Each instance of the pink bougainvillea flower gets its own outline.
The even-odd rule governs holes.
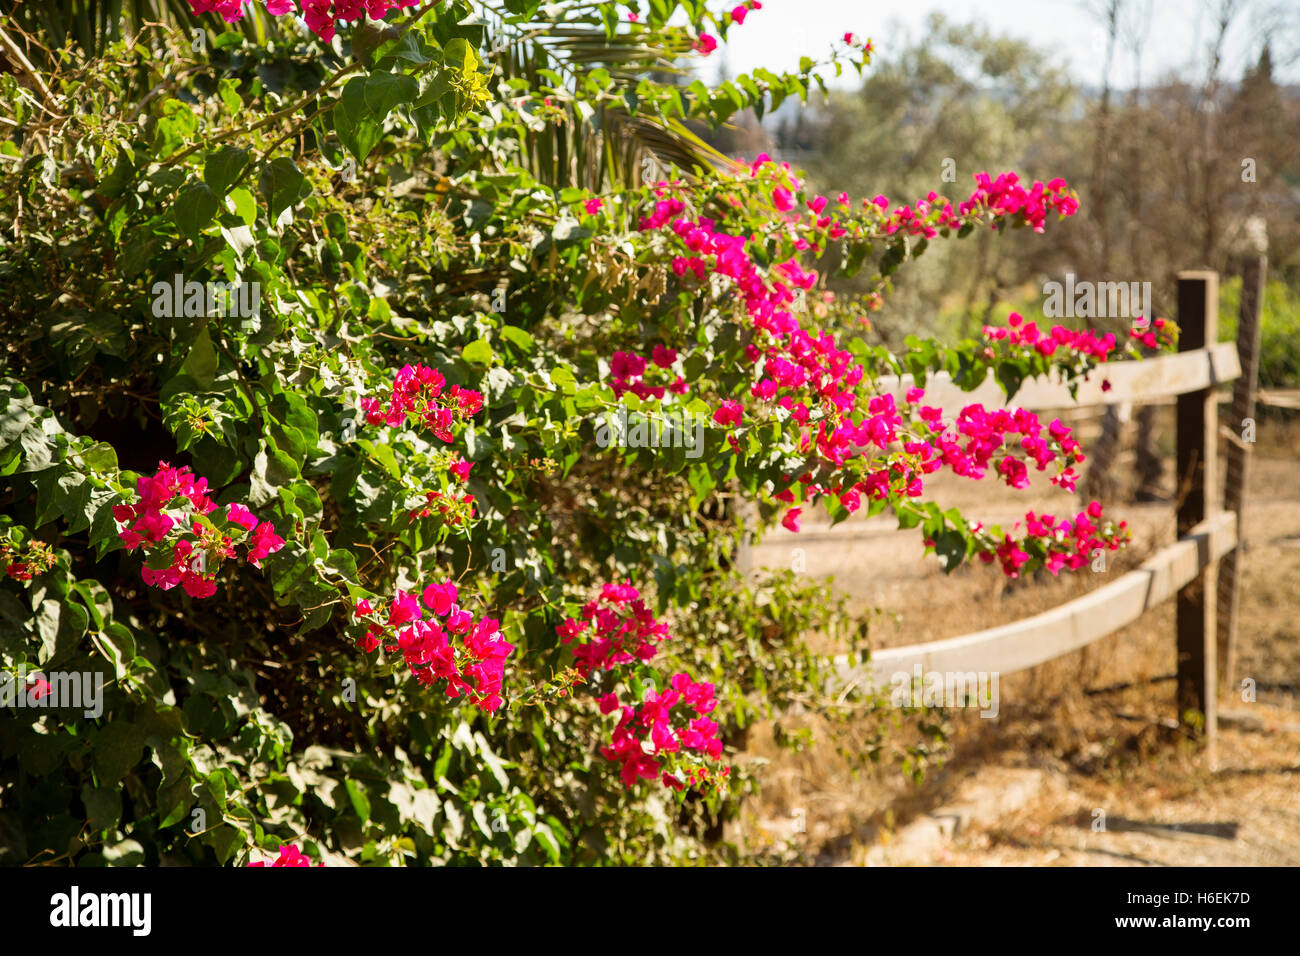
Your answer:
[[[700,759],[718,760],[723,750],[718,724],[703,716],[717,706],[713,684],[693,681],[688,674],[678,672],[672,676],[666,690],[649,689],[639,703],[620,704],[614,691],[595,698],[602,714],[618,713],[619,717],[608,744],[599,749],[603,757],[620,764],[620,779],[630,789],[639,781],[659,778],[664,786],[680,791],[686,788],[683,776],[694,786],[701,785],[711,778],[712,772]],[[639,612],[638,617],[660,627],[647,612]],[[724,779],[728,775],[725,766],[717,774]]]
[[[802,512],[802,508],[793,508],[783,518],[781,524],[788,530],[796,533],[800,531],[800,517]]]
[[[748,8],[742,4],[732,8],[731,15],[734,21],[738,24],[743,24],[749,12]]]
[[[310,30],[327,43],[331,42],[335,34],[335,23],[331,8],[331,0],[303,0],[303,18]]]
[[[232,503],[227,506],[227,519],[243,527],[248,530],[252,530],[257,525],[258,520],[246,506],[238,503]]]
[[[247,0],[189,0],[193,13],[216,12],[227,22],[234,22],[242,18],[244,14],[243,8]]]
[[[260,561],[271,554],[277,552],[283,548],[285,541],[275,533],[275,529],[273,523],[262,521],[253,530],[247,559],[255,566],[260,566]]]
[[[362,637],[358,639],[357,644],[364,652],[369,653],[377,649],[381,644],[380,637],[383,631],[377,626],[373,625],[368,628]]]
[[[387,624],[391,627],[398,627],[409,622],[420,619],[422,615],[417,598],[413,595],[399,588],[390,608]]]
[[[396,373],[386,407],[375,396],[368,396],[360,402],[368,424],[395,427],[404,426],[412,416],[443,441],[450,443],[454,438],[452,427],[457,421],[477,414],[482,409],[483,395],[479,392],[454,385],[444,391],[445,377],[433,368],[419,364],[405,366]]]
[[[601,595],[603,599],[614,603],[623,604],[635,601],[641,596],[639,590],[629,583],[622,584],[607,584],[602,587]]]
[[[453,604],[448,612],[445,624],[448,630],[454,634],[463,633],[469,630],[473,624],[473,615]]]
[[[302,853],[297,846],[292,844],[279,847],[279,856],[269,864],[265,861],[249,862],[248,867],[309,867],[313,865],[309,857]],[[316,863],[315,866],[323,866],[323,863]]]
[[[216,593],[216,586],[215,582],[193,571],[183,569],[180,573],[180,582],[184,590],[190,597],[198,599],[209,597]]]
[[[663,229],[680,245],[669,253],[672,272],[689,286],[715,278],[727,281],[750,318],[755,335],[742,352],[755,369],[747,390],[762,403],[754,412],[758,420],[780,408],[799,428],[795,438],[799,451],[836,470],[869,447],[885,453],[885,462],[847,489],[822,485],[810,470],[784,488],[775,488],[772,495],[792,507],[831,493],[847,511],[861,507],[863,494],[871,501],[922,497],[925,477],[943,467],[975,480],[992,470],[1015,488],[1027,485],[1030,463],[1040,472],[1055,464],[1054,484],[1069,491],[1076,485],[1083,454],[1068,429],[1054,423],[1046,429],[1032,413],[968,406],[948,423],[941,408],[921,405],[923,390],[908,390],[904,405],[889,394],[861,395],[856,388],[867,372],[850,352],[839,349],[830,333],[803,328],[795,306],[796,290],[814,291],[819,277],[794,257],[765,266],[749,256],[746,246],[756,237],[724,232],[716,219],[684,217],[685,205],[660,182],[653,209],[639,221],[640,230]],[[818,249],[816,231],[861,230],[863,235],[899,233],[927,238],[980,221],[995,227],[1027,225],[1040,232],[1048,214],[1074,215],[1078,202],[1063,180],[1022,184],[1016,174],[975,174],[976,189],[958,206],[932,191],[914,203],[894,206],[884,194],[862,202],[864,222],[843,223],[824,196],[803,196],[803,186],[787,167],[763,153],[750,166],[751,178],[767,177],[754,191],[769,193],[776,208],[790,213],[803,201],[814,221],[789,217],[783,224],[796,250]],[[1115,336],[1073,331],[1058,326],[1046,331],[1014,314],[1005,328],[985,327],[984,359],[994,363],[1004,356],[1078,368],[1078,359],[1104,363],[1116,346]],[[622,353],[614,355],[615,389],[644,385],[634,380],[642,369]],[[712,418],[722,426],[739,425],[747,414],[738,401],[722,395]],[[1002,554],[1004,573],[1017,573],[1030,549],[1014,544]],[[985,536],[977,553],[992,563],[999,542]],[[871,43],[846,33],[845,40],[869,53]],[[787,527],[798,527],[798,508],[792,508],[783,520]],[[727,434],[728,445],[741,454],[738,436]],[[645,768],[638,764],[625,769],[635,777]],[[840,193],[839,205],[848,204],[848,194]]]
[[[422,597],[423,603],[435,613],[440,616],[445,616],[450,612],[458,597],[458,589],[454,583],[449,582],[438,584],[432,584],[425,588]]]
[[[604,206],[603,200],[599,198],[592,198],[585,201],[583,205],[585,212],[591,215],[597,214]]]
[[[717,39],[710,34],[706,33],[702,33],[695,44],[695,49],[701,54],[706,56],[712,53],[718,47]]]
[[[675,350],[656,343],[652,350],[652,361],[658,367],[666,369],[671,367],[676,360],[677,354]]]
[[[419,601],[414,594],[398,589],[390,606],[386,624],[371,623],[357,645],[368,654],[382,645],[388,652],[400,651],[412,674],[420,684],[431,685],[443,680],[446,696],[461,699],[488,712],[494,712],[502,706],[505,661],[515,648],[502,634],[499,620],[487,618],[478,621],[454,603],[458,595],[455,584],[448,582],[428,585],[421,595],[423,602],[446,621],[423,620]]]
[[[117,533],[128,550],[145,548],[151,561],[170,550],[171,566],[150,568],[147,563],[140,573],[146,584],[168,591],[180,584],[190,597],[203,598],[216,594],[215,577],[223,560],[236,557],[235,542],[240,539],[247,547],[245,558],[255,566],[268,555],[281,549],[284,543],[269,522],[258,523],[256,516],[244,505],[235,501],[227,505],[226,518],[241,531],[233,537],[196,518],[210,514],[218,507],[208,494],[207,479],[197,477],[187,468],[175,468],[161,461],[155,474],[138,477],[136,502],[114,506],[113,517],[122,526]],[[172,516],[179,513],[188,515],[179,522]]]
[[[743,415],[743,409],[739,402],[732,399],[724,402],[715,411],[713,417],[717,423],[726,426],[737,425],[741,422]]]

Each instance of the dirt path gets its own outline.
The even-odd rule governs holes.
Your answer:
[[[1286,732],[1275,720],[1271,729],[1249,730],[1226,728],[1221,734],[1218,766],[1212,769],[1205,755],[1144,756],[1109,772],[1083,772],[1075,765],[1034,755],[1034,769],[1008,765],[1014,754],[961,767],[932,788],[940,804],[873,840],[856,842],[827,860],[843,865],[1233,866],[1246,865],[1300,866],[1300,726]]]

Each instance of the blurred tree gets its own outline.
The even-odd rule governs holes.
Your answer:
[[[828,106],[794,124],[778,141],[812,151],[805,163],[813,182],[841,184],[858,202],[881,191],[894,202],[912,202],[932,190],[957,201],[969,194],[977,171],[1015,169],[1030,177],[1057,174],[1044,160],[1040,145],[1060,135],[1078,109],[1077,93],[1064,72],[1049,57],[1020,40],[995,34],[980,26],[956,24],[935,13],[923,38],[891,58],[879,58],[859,91],[832,94]],[[911,271],[873,323],[883,339],[893,345],[909,333],[974,333],[982,320],[1003,297],[1043,270],[1053,253],[1050,244],[1020,242],[1018,236],[1001,240],[995,254],[988,237],[981,237],[975,256],[954,257],[934,249]],[[962,289],[949,301],[940,300],[941,289]],[[853,292],[854,283],[831,283],[839,292]]]

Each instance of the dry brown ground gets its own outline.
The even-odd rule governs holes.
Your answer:
[[[779,858],[809,863],[854,863],[913,817],[946,801],[963,780],[1002,768],[1037,768],[1046,782],[1040,795],[1020,810],[975,826],[923,862],[992,865],[1300,864],[1300,457],[1300,421],[1262,421],[1248,489],[1237,681],[1250,676],[1258,686],[1254,704],[1231,698],[1223,706],[1250,719],[1254,729],[1222,727],[1217,754],[1194,748],[1164,724],[1173,714],[1174,630],[1174,607],[1169,601],[1134,624],[1084,650],[1000,681],[1000,716],[983,721],[969,711],[949,711],[951,733],[941,766],[933,759],[920,786],[904,779],[889,752],[877,767],[861,759],[882,714],[867,715],[834,730],[815,713],[789,717],[785,724],[813,728],[815,743],[800,754],[781,749],[761,727],[741,758],[764,765],[764,793],[748,807],[735,835]],[[759,564],[790,566],[793,548],[803,548],[809,574],[833,574],[836,586],[859,608],[880,608],[871,639],[877,648],[958,635],[1035,614],[1112,580],[1173,539],[1172,503],[1110,507],[1134,527],[1135,543],[1102,574],[1086,572],[1011,583],[982,565],[946,576],[922,552],[915,532],[892,531],[886,519],[859,522],[853,539],[773,534],[755,554]],[[942,486],[939,500],[981,520],[1009,522],[1032,506],[1059,514],[1078,503],[1047,485],[1016,494],[983,482],[950,481]],[[1099,808],[1107,814],[1106,832],[1095,832],[1091,824]],[[890,738],[899,743],[920,738],[907,726]]]

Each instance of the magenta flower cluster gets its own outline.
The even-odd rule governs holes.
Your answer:
[[[294,844],[280,846],[277,858],[270,862],[259,861],[247,863],[249,867],[309,867],[313,865],[310,859]],[[324,863],[316,863],[315,866],[322,867]]]
[[[620,704],[616,693],[611,692],[596,698],[602,713],[622,712],[608,745],[601,747],[602,756],[621,765],[621,779],[629,789],[640,780],[660,777],[664,785],[677,790],[723,781],[729,768],[711,767],[708,762],[720,759],[723,747],[716,723],[705,716],[717,706],[712,683],[695,683],[687,673],[676,673],[671,679],[668,691],[649,690],[639,703]],[[670,636],[667,625],[657,620],[641,598],[639,590],[627,584],[604,584],[598,598],[585,604],[579,618],[569,618],[556,629],[562,644],[570,647],[581,677],[654,658],[659,644]]]
[[[1099,552],[1118,550],[1131,536],[1126,521],[1121,521],[1112,528],[1102,522],[1102,505],[1094,500],[1072,519],[1066,518],[1057,519],[1048,514],[1036,515],[1032,510],[1025,515],[1027,536],[1016,540],[1007,533],[1000,542],[984,541],[981,526],[976,525],[977,540],[982,546],[978,557],[985,563],[999,562],[1004,574],[1013,578],[1018,577],[1021,569],[1031,558],[1026,549],[1029,537],[1038,542],[1045,550],[1044,566],[1055,576],[1063,568],[1076,570],[1093,560]]]
[[[465,697],[469,702],[488,712],[495,712],[503,704],[502,691],[505,660],[515,648],[501,634],[498,620],[491,618],[476,619],[458,605],[458,589],[454,583],[444,582],[428,585],[419,596],[399,588],[386,608],[373,606],[369,599],[358,600],[353,607],[354,616],[369,626],[357,645],[369,653],[383,646],[386,652],[401,654],[415,678],[427,686],[444,680],[446,696],[453,698]],[[432,613],[425,619],[425,609]]]
[[[1034,350],[1046,358],[1052,357],[1059,349],[1079,353],[1102,363],[1106,362],[1115,350],[1117,341],[1113,332],[1100,336],[1088,330],[1070,330],[1059,325],[1053,326],[1050,332],[1041,332],[1033,321],[1025,322],[1020,314],[1013,312],[1008,316],[1008,327],[984,326],[983,331],[985,338],[991,342],[1005,341],[1011,346],[1021,346]]]
[[[367,17],[372,20],[381,20],[391,9],[415,6],[420,0],[301,0],[301,4],[295,0],[263,0],[266,11],[273,16],[296,15],[301,7],[301,14],[309,29],[327,43],[335,36],[337,20],[352,23]],[[196,14],[215,12],[228,22],[236,22],[242,18],[252,0],[188,0],[191,10]]]
[[[236,557],[235,543],[246,546],[244,559],[259,568],[261,560],[283,548],[284,542],[270,522],[261,521],[243,504],[231,503],[214,519],[209,517],[219,507],[208,495],[207,478],[196,478],[189,468],[174,468],[162,462],[154,476],[142,475],[137,479],[137,502],[113,506],[113,517],[121,527],[117,533],[129,552],[141,548],[151,556],[170,551],[170,563],[161,568],[142,567],[142,577],[146,584],[168,591],[179,584],[192,598],[206,598],[216,593],[216,573],[224,560]]]
[[[397,371],[386,405],[377,397],[369,396],[362,399],[360,404],[368,423],[374,425],[384,424],[395,427],[403,426],[413,416],[443,441],[450,443],[454,438],[452,427],[456,422],[473,416],[482,409],[483,397],[481,393],[454,385],[447,389],[445,377],[435,369],[421,364],[408,365]]]
[[[866,497],[921,496],[924,476],[944,467],[969,478],[981,478],[991,466],[1011,487],[1026,487],[1031,463],[1040,472],[1055,464],[1054,484],[1072,491],[1078,476],[1073,467],[1085,460],[1069,429],[1057,420],[1045,427],[1033,413],[966,406],[953,422],[945,422],[940,408],[918,405],[925,392],[914,388],[901,408],[890,394],[865,397],[857,392],[865,373],[849,351],[838,348],[831,333],[805,329],[796,312],[795,297],[816,287],[817,275],[792,259],[775,264],[765,276],[748,252],[754,238],[725,231],[716,219],[686,217],[686,203],[674,193],[675,184],[659,183],[653,208],[639,221],[640,230],[668,230],[685,248],[671,259],[674,275],[686,282],[705,282],[718,275],[734,285],[755,333],[744,354],[756,369],[750,397],[783,410],[801,428],[800,451],[814,454],[826,468],[841,468],[849,459],[870,456],[872,464],[866,475],[847,488],[816,483],[810,470],[774,495],[791,506],[820,494],[833,493],[847,510],[856,511]],[[1013,172],[995,178],[978,174],[974,193],[956,208],[932,192],[927,200],[888,212],[889,201],[882,196],[867,202],[877,218],[873,235],[902,229],[925,236],[986,217],[1040,227],[1049,211],[1071,216],[1078,206],[1063,180],[1023,187]],[[1012,331],[992,332],[989,339],[1004,338],[1049,356],[1061,348],[1100,362],[1115,348],[1115,338],[1057,328],[1042,336],[1031,325],[1021,329],[1016,316]],[[857,219],[842,220],[824,196],[807,201],[814,238],[802,248],[816,247],[822,240],[866,229]],[[799,183],[785,164],[776,165],[764,154],[750,166],[750,177],[769,176],[773,203],[779,210],[794,211]],[[747,410],[738,400],[727,399],[714,408],[713,421],[733,431],[744,426]],[[798,531],[802,508],[791,507],[781,522],[789,530]],[[847,194],[839,195],[834,209],[851,207]],[[739,447],[734,433],[727,436],[733,448]]]
[[[579,619],[569,618],[556,629],[562,643],[569,646],[575,657],[577,670],[585,678],[595,671],[609,669],[614,666],[649,660],[655,655],[657,645],[669,636],[667,625],[657,621],[640,596],[639,591],[630,585],[605,584],[597,600],[590,601],[583,608]],[[575,644],[575,639],[589,632],[589,636]]]
[[[665,769],[669,757],[697,754],[714,762],[721,757],[723,749],[718,724],[705,716],[717,707],[713,684],[693,681],[688,674],[679,672],[671,678],[669,689],[661,692],[651,689],[638,704],[621,704],[613,691],[597,699],[602,713],[620,712],[620,719],[612,733],[610,743],[601,748],[602,756],[621,765],[620,776],[625,786],[631,789],[639,780],[659,778],[665,786],[678,791],[701,787],[709,783],[720,784],[729,774],[729,767],[712,768],[708,763],[695,760],[676,761],[670,769]]]
[[[648,366],[647,359],[629,352],[619,351],[614,352],[610,364],[610,384],[616,398],[620,397],[626,392],[631,392],[641,399],[663,399],[668,392],[678,395],[685,395],[689,388],[682,376],[672,372],[677,356],[676,350],[657,344],[653,347]],[[657,368],[671,374],[655,373],[662,380],[672,377],[667,385],[652,385],[644,379],[648,368]]]

